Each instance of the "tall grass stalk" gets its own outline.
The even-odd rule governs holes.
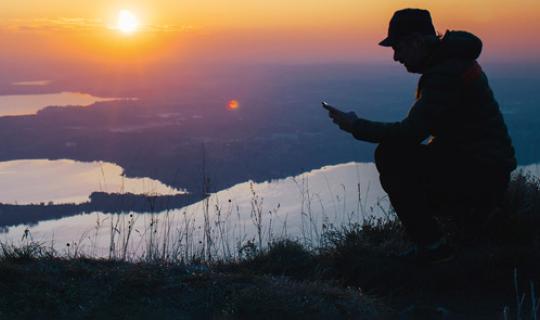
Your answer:
[[[264,199],[257,194],[254,189],[253,183],[251,181],[250,186],[250,191],[252,196],[250,204],[251,204],[251,209],[250,216],[254,225],[256,229],[257,236],[258,242],[258,248],[261,249],[263,248],[263,201]]]
[[[513,277],[514,290],[515,300],[515,320],[523,320],[527,309],[524,309],[524,305],[526,298],[526,294],[520,292],[518,278],[518,273],[517,268],[514,268]],[[533,283],[529,281],[530,297],[530,308],[528,312],[531,320],[537,320],[538,316],[540,300],[537,296],[535,287]],[[503,309],[503,319],[507,320],[511,320],[510,313],[510,308],[506,305]]]

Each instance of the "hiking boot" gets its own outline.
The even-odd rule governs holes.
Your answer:
[[[450,312],[446,309],[442,307],[430,306],[424,306],[412,305],[400,313],[399,320],[418,320],[422,319],[437,320],[445,320],[450,318]]]
[[[455,257],[454,249],[444,240],[440,240],[432,244],[423,246],[419,245],[414,245],[397,256],[403,259],[412,261],[426,263],[435,264],[447,262],[453,260]]]
[[[398,253],[397,256],[402,259],[406,260],[410,259],[414,259],[416,256],[419,249],[418,250],[418,245],[414,244],[409,247],[402,252]]]

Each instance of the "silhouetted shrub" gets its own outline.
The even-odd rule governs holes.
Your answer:
[[[285,275],[297,279],[313,278],[317,271],[316,262],[314,255],[298,242],[292,240],[285,239],[270,244],[268,249],[242,262],[242,268],[253,272],[276,275]]]

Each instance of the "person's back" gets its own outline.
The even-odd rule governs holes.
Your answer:
[[[489,86],[487,78],[480,66],[476,61],[481,52],[482,46],[480,39],[470,33],[461,31],[448,31],[441,40],[434,52],[430,66],[425,69],[419,83],[418,96],[420,100],[423,90],[423,83],[428,82],[432,86],[440,105],[437,112],[430,121],[432,125],[430,132],[433,138],[429,145],[457,152],[468,158],[472,164],[489,165],[495,166],[505,171],[512,171],[516,166],[513,148],[498,105]]]

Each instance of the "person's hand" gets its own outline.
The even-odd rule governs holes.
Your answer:
[[[352,133],[354,129],[354,125],[357,120],[359,119],[355,113],[356,112],[343,112],[336,109],[336,110],[329,111],[329,116],[333,121],[336,124],[343,130],[347,132]]]

